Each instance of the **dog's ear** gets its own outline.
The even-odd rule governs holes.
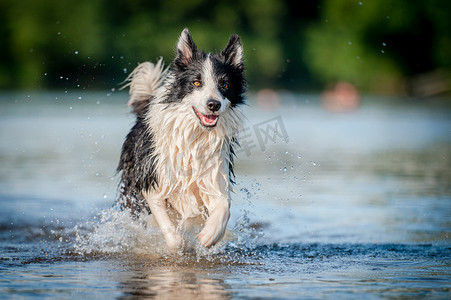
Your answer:
[[[239,36],[235,34],[233,34],[230,38],[225,48],[222,52],[222,54],[225,58],[226,63],[227,63],[236,67],[241,68],[243,67],[242,58],[243,60],[243,48]]]
[[[177,55],[175,59],[175,64],[182,69],[187,67],[191,62],[193,58],[197,52],[197,48],[194,42],[188,29],[186,27],[182,32],[179,38],[177,45]]]

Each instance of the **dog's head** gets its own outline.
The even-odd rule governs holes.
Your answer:
[[[236,35],[231,36],[225,48],[220,53],[208,54],[198,50],[194,42],[188,29],[184,29],[182,32],[177,44],[177,54],[174,60],[173,67],[174,80],[170,94],[167,99],[170,102],[179,102],[184,104],[196,117],[204,128],[210,129],[214,128],[221,119],[222,115],[226,114],[228,110],[233,110],[239,105],[244,103],[243,95],[245,90],[243,59],[243,50],[240,38]]]

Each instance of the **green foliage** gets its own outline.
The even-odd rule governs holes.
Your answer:
[[[97,0],[1,0],[0,5],[0,33],[4,41],[0,51],[0,89],[71,88],[115,88],[138,63],[163,56],[166,62],[172,61],[176,41],[184,26],[190,29],[199,48],[210,51],[223,49],[231,33],[237,33],[242,37],[245,50],[245,61],[251,88],[270,87],[274,88],[307,89],[319,88],[328,83],[343,80],[350,81],[363,90],[378,91],[396,90],[396,85],[405,78],[440,68],[451,69],[451,34],[450,1],[442,0],[423,1],[419,0],[380,0],[376,1],[332,0],[299,2],[292,0],[213,0],[119,0],[115,1]]]
[[[311,60],[310,69],[325,82],[346,80],[354,83],[362,90],[370,91],[393,92],[399,91],[402,82],[412,76],[442,68],[449,68],[451,56],[450,41],[451,23],[448,15],[451,10],[450,1],[393,0],[364,1],[344,0],[330,0],[324,2],[320,22],[314,24],[305,32],[307,39],[306,53]]]

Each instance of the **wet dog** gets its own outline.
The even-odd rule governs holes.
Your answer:
[[[140,64],[127,78],[130,95],[129,105],[137,116],[135,124],[127,136],[122,148],[118,171],[122,173],[120,188],[120,202],[123,208],[128,208],[136,215],[145,210],[152,213],[164,236],[169,249],[176,250],[183,248],[182,230],[185,224],[197,219],[200,232],[197,236],[198,243],[206,247],[214,246],[223,238],[230,215],[230,194],[234,176],[233,171],[234,148],[237,144],[237,134],[241,127],[242,113],[241,108],[244,103],[245,83],[243,61],[243,49],[240,39],[237,35],[232,35],[224,49],[218,53],[207,53],[198,50],[189,31],[184,29],[177,43],[176,57],[171,65],[166,70],[161,59],[155,64],[148,62]]]

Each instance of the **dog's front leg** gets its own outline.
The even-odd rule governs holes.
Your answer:
[[[174,251],[180,250],[182,246],[182,237],[176,232],[176,228],[170,218],[167,211],[167,203],[166,199],[162,199],[153,193],[148,191],[144,191],[143,194],[148,204],[152,214],[153,214],[165,238],[169,250]]]
[[[226,226],[230,216],[230,212],[229,208],[230,204],[229,199],[218,199],[217,203],[211,212],[205,223],[203,230],[198,234],[198,239],[201,244],[206,247],[210,247],[214,245],[220,241],[223,237],[226,230]]]

